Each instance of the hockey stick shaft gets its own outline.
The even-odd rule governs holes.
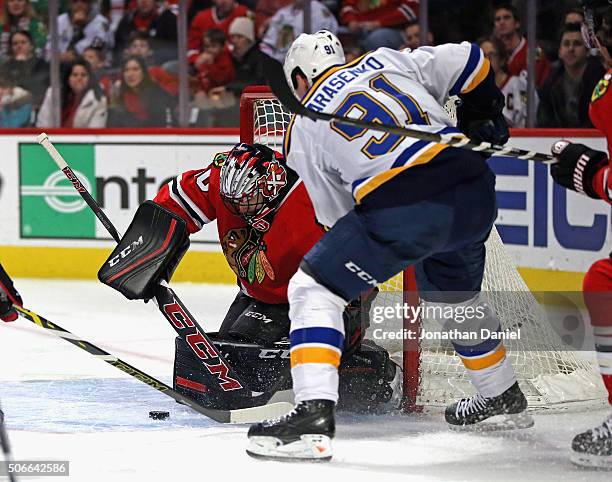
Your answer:
[[[409,137],[434,143],[443,144],[453,147],[480,152],[491,155],[510,156],[533,161],[547,163],[557,162],[553,156],[541,153],[505,146],[496,145],[486,142],[481,143],[471,140],[461,133],[445,134],[428,132],[420,130],[365,121],[360,119],[355,119],[313,110],[302,104],[295,96],[286,81],[282,66],[277,60],[268,57],[264,62],[267,79],[271,89],[283,106],[291,112],[315,120],[321,120],[340,123],[365,129],[379,131],[404,137]]]
[[[45,329],[49,332],[65,340],[99,359],[104,361],[127,374],[175,400],[188,406],[199,413],[220,423],[247,423],[259,421],[265,418],[285,413],[290,409],[291,405],[283,402],[243,409],[231,410],[218,410],[205,407],[189,397],[183,395],[161,381],[156,379],[148,374],[54,323],[31,311],[16,305],[15,308],[22,317]]]
[[[264,396],[260,394],[254,394],[227,363],[222,355],[193,316],[189,312],[185,306],[171,288],[161,283],[155,288],[155,297],[159,310],[177,333],[189,346],[192,352],[202,365],[217,382],[222,391],[229,391],[249,397]],[[42,145],[93,211],[116,241],[120,242],[120,237],[113,224],[74,173],[62,156],[53,145],[45,133],[41,133],[37,138],[38,142]]]
[[[9,471],[9,465],[14,461],[6,427],[4,413],[0,406],[0,444],[4,456],[5,464],[5,468],[8,474],[10,482],[16,482],[17,480],[16,475],[11,471]]]
[[[75,174],[49,139],[46,133],[41,133],[37,139],[38,143],[44,148],[55,162],[59,168],[73,185],[112,237],[118,243],[121,237],[111,222],[91,195],[81,183]]]

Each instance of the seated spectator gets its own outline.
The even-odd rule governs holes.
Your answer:
[[[202,50],[202,43],[205,32],[213,28],[221,30],[227,35],[229,26],[235,18],[246,16],[250,14],[249,10],[243,5],[238,4],[235,0],[213,0],[213,7],[203,10],[196,15],[190,25],[188,35],[188,59],[190,64],[194,63],[198,55]]]
[[[380,47],[398,48],[403,44],[402,27],[409,22],[417,19],[419,6],[419,2],[414,0],[381,0],[377,2],[364,2],[360,0],[342,0],[342,7],[340,11],[340,20],[342,24],[347,26],[352,33],[359,36],[362,47],[367,51],[374,50]]]
[[[503,4],[496,7],[494,11],[494,28],[493,35],[501,40],[505,48],[509,53],[507,68],[510,75],[518,76],[520,72],[527,69],[527,52],[528,48],[526,39],[521,32],[521,25],[518,11],[512,4]],[[542,85],[550,73],[550,64],[544,53],[540,47],[536,45],[536,82],[538,86]]]
[[[113,46],[114,40],[110,30],[109,22],[105,17],[98,13],[94,5],[94,0],[70,0],[69,11],[58,16],[59,49],[61,62],[71,62],[83,54],[85,48],[92,46],[103,49],[108,53]],[[47,61],[50,56],[50,43],[48,42],[46,48]]]
[[[41,52],[45,44],[47,35],[45,26],[43,22],[36,18],[32,7],[29,0],[4,0],[2,21],[0,23],[0,57],[4,58],[8,57],[10,48],[9,42],[9,38],[12,33],[18,31],[28,31],[31,35],[34,46],[38,52]]]
[[[503,110],[503,114],[509,126],[515,128],[522,128],[526,127],[527,114],[527,75],[526,71],[522,71],[519,76],[513,76],[508,73],[507,67],[508,53],[505,49],[503,43],[498,39],[493,37],[482,41],[479,44],[486,58],[490,61],[491,67],[495,75],[495,82],[497,86],[502,92],[505,98],[505,105]],[[538,97],[536,93],[536,104],[538,101]]]
[[[291,4],[293,0],[258,0],[254,8],[255,22],[257,33],[257,38],[262,39],[267,29],[270,19],[281,9]]]
[[[129,44],[127,49],[124,53],[125,58],[132,56],[139,56],[143,58],[147,66],[149,75],[153,81],[173,97],[178,96],[179,86],[178,77],[161,66],[156,65],[155,60],[155,55],[149,42],[149,38],[146,32],[133,32],[130,38]]]
[[[61,127],[68,128],[102,128],[106,126],[107,116],[107,101],[93,75],[89,63],[82,59],[77,59],[65,68],[62,75],[60,90],[61,120]],[[37,127],[53,127],[53,120],[51,100],[51,88],[48,88],[41,106],[36,123]]]
[[[119,23],[127,11],[133,8],[133,0],[128,1],[124,0],[99,0],[100,13],[109,20],[110,28],[113,33],[116,32]]]
[[[421,44],[420,37],[420,25],[418,20],[414,20],[407,25],[404,29],[404,33],[405,41],[401,48],[409,48],[413,50],[423,45],[427,45],[429,46],[434,45],[434,41],[433,34],[429,29],[427,35],[427,41],[425,44]]]
[[[106,55],[104,50],[94,47],[87,47],[83,53],[83,58],[89,63],[96,82],[97,81],[105,96],[109,96],[112,83],[112,79],[106,72]]]
[[[171,10],[161,7],[156,0],[138,0],[136,9],[125,14],[118,25],[115,35],[115,49],[117,64],[121,62],[123,52],[128,46],[131,36],[135,32],[147,33],[152,49],[156,55],[155,62],[159,64],[169,60],[173,60],[178,57],[177,48],[177,17]]]
[[[305,0],[294,0],[292,4],[281,9],[270,19],[269,26],[261,43],[260,47],[262,51],[281,62],[283,62],[291,44],[303,32],[304,16],[304,8]],[[311,3],[311,31],[328,30],[336,35],[338,28],[338,24],[335,18],[329,10],[320,2],[313,0]]]
[[[171,96],[167,93],[150,78],[144,58],[136,56],[130,56],[124,62],[121,69],[121,79],[114,87],[112,99],[112,105],[109,115],[109,127],[164,127],[173,125],[173,112],[175,103]]]
[[[16,86],[14,77],[7,72],[2,72],[0,75],[0,128],[16,128],[29,126],[32,112],[32,95],[21,87]]]
[[[251,85],[262,85],[266,83],[266,79],[263,69],[263,61],[265,54],[260,50],[255,38],[255,26],[253,21],[245,16],[234,19],[229,28],[229,42],[232,49],[231,54],[235,72],[234,80],[224,86],[214,87],[210,89],[206,97],[200,96],[196,99],[198,107],[202,110],[213,109],[204,123],[200,118],[198,124],[209,126],[235,126],[239,124],[239,100],[244,87]]]
[[[210,90],[211,95],[219,95],[225,91],[230,91],[238,100],[245,86],[254,85],[262,85],[266,84],[266,78],[263,69],[263,59],[264,55],[259,48],[255,39],[255,29],[253,21],[246,17],[239,17],[232,22],[229,29],[229,37],[232,48],[231,52],[235,71],[235,76],[233,81],[224,86],[214,88]]]
[[[581,32],[581,24],[565,24],[562,34],[559,49],[559,63],[540,90],[541,101],[538,111],[538,127],[584,128],[592,127],[588,113],[590,98],[595,86],[604,74],[605,70],[599,60],[589,57]]]
[[[203,42],[204,48],[203,52],[199,55],[194,64],[198,74],[198,90],[206,94],[212,88],[226,85],[234,79],[234,68],[231,54],[227,48],[225,36],[221,30],[215,29],[211,29],[205,33]]]
[[[2,65],[1,70],[6,72],[10,72],[16,80],[16,85],[24,89],[32,94],[33,108],[37,111],[42,101],[44,94],[49,84],[49,64],[36,55],[30,32],[26,31],[18,31],[11,34],[9,39],[10,49],[8,60]]]

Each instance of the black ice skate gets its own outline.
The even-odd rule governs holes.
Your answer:
[[[266,421],[251,426],[248,433],[249,443],[247,453],[253,457],[274,460],[290,460],[329,461],[332,456],[331,440],[335,435],[334,402],[327,400],[310,400],[299,402],[292,411],[279,419]]]
[[[527,401],[517,382],[498,397],[485,398],[478,394],[473,397],[463,399],[448,406],[445,412],[445,418],[451,429],[462,430],[507,430],[532,427],[534,423],[532,417],[525,412],[527,405]]]
[[[576,464],[582,466],[600,468],[612,470],[612,415],[599,426],[577,435],[572,442],[572,447],[573,453],[571,457],[571,461]]]

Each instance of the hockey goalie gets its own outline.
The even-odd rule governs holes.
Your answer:
[[[239,290],[217,332],[209,335],[232,367],[255,392],[270,392],[275,402],[291,395],[289,326],[287,287],[302,258],[326,231],[316,222],[314,210],[303,183],[295,172],[288,168],[282,155],[263,145],[241,143],[230,151],[218,154],[206,168],[183,173],[161,188],[155,199],[140,206],[126,234],[113,253],[120,253],[131,247],[122,245],[137,230],[147,232],[149,237],[142,249],[134,250],[118,284],[101,269],[100,280],[132,299],[146,299],[152,297],[150,288],[163,279],[168,280],[189,245],[188,236],[216,219],[221,247],[229,265],[236,275]],[[341,407],[361,411],[378,411],[392,407],[399,402],[401,373],[386,351],[362,336],[369,323],[369,310],[376,293],[374,289],[350,303],[344,312],[345,331],[352,335],[347,337],[341,365]],[[247,408],[251,400],[217,389],[211,374],[204,370],[185,342],[179,337],[175,341],[174,388],[208,407],[222,409]],[[143,268],[154,249],[164,249],[164,259],[148,268]]]

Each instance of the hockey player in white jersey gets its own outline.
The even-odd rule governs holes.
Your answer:
[[[280,420],[268,421],[250,427],[248,453],[255,457],[329,460],[332,456],[330,439],[334,436],[334,407],[338,397],[338,368],[343,342],[342,312],[349,299],[415,264],[419,292],[428,302],[465,307],[479,307],[484,315],[460,323],[446,319],[445,328],[480,333],[483,327],[495,333],[501,329],[500,322],[479,294],[485,265],[485,242],[496,218],[495,179],[482,154],[334,122],[316,122],[306,117],[293,117],[283,141],[288,164],[300,174],[312,200],[318,221],[332,228],[307,254],[289,284],[291,359],[296,408]],[[401,51],[381,48],[344,65],[342,45],[333,34],[323,31],[311,35],[303,34],[292,44],[285,61],[285,74],[297,97],[310,109],[363,120],[436,132],[457,132],[442,106],[451,95],[458,95],[463,102],[458,109],[458,128],[473,139],[504,145],[509,135],[502,113],[504,98],[496,86],[489,63],[478,46],[466,42]],[[448,406],[445,419],[453,427],[474,426],[493,416],[513,419],[514,427],[528,427],[534,422],[523,413],[527,405],[500,339],[480,338],[453,342],[478,393]]]

